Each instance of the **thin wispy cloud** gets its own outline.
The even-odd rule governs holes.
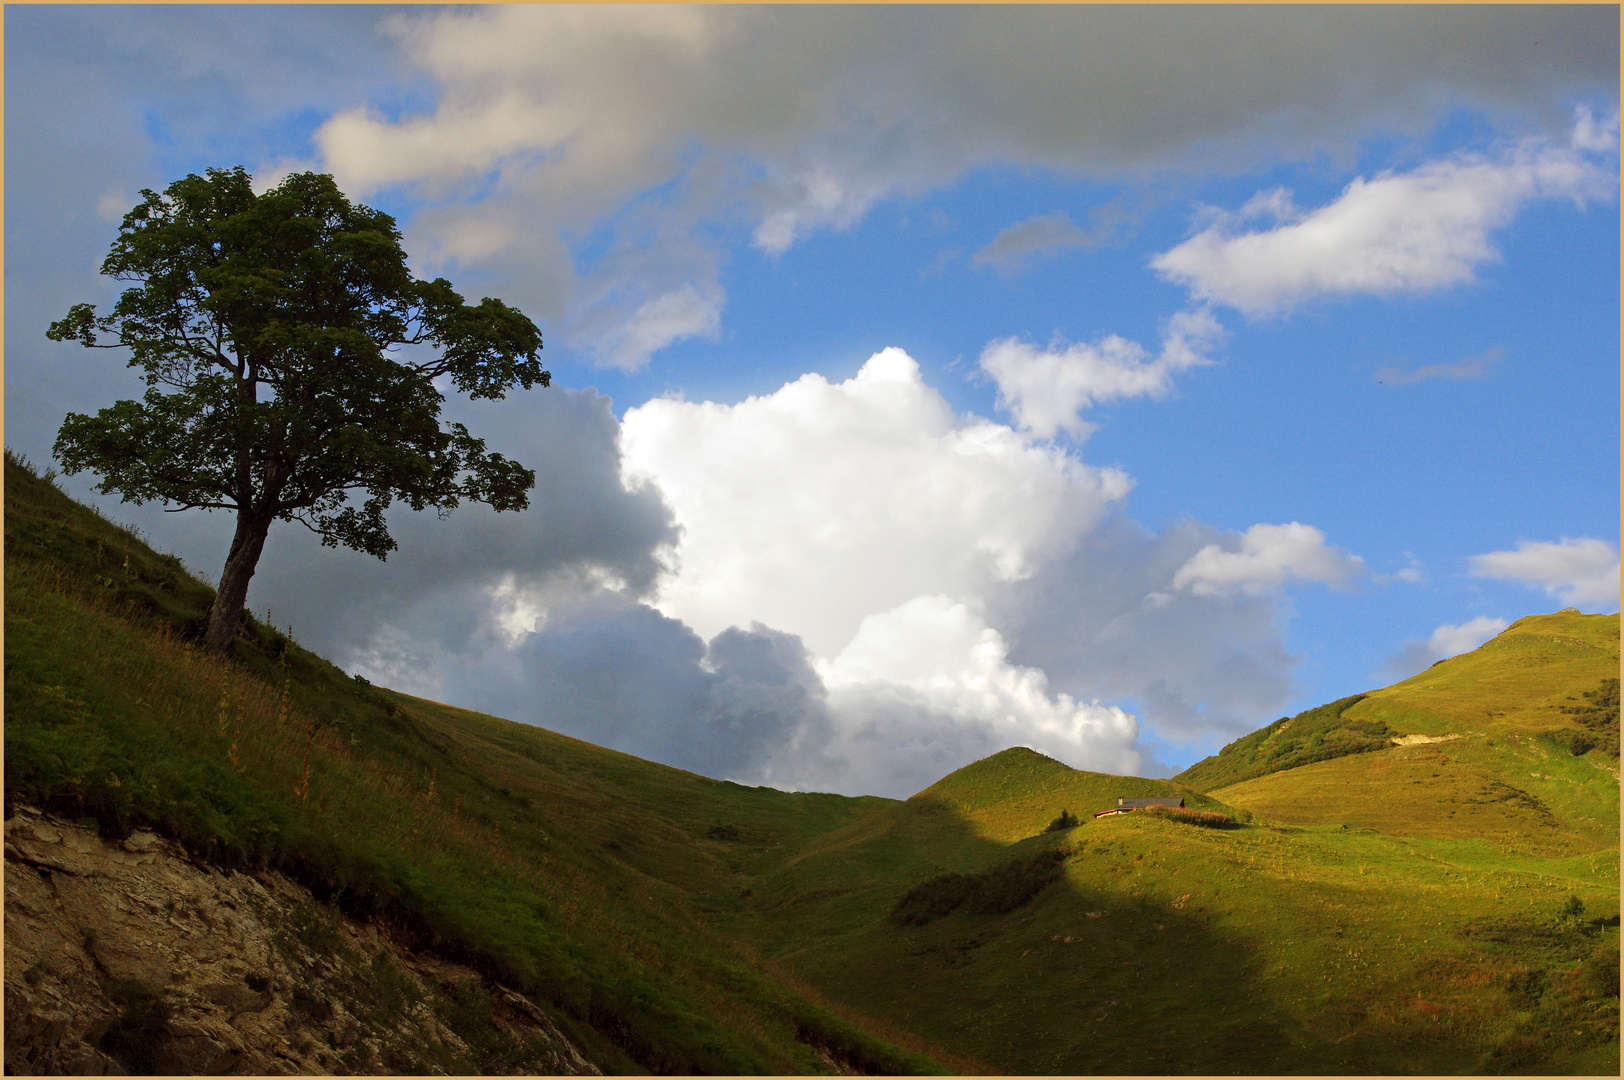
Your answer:
[[[1119,199],[1091,208],[1088,229],[1081,228],[1067,214],[1060,212],[1032,217],[1009,226],[999,232],[994,239],[974,255],[971,261],[973,265],[989,265],[1006,274],[1016,272],[1035,258],[1073,249],[1087,249],[1114,240],[1139,217]]]
[[[1495,347],[1478,356],[1468,357],[1453,363],[1427,365],[1407,370],[1386,365],[1378,370],[1375,377],[1378,383],[1397,386],[1433,379],[1459,380],[1484,378],[1500,363],[1505,353],[1505,349]]]

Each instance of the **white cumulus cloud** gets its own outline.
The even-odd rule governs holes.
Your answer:
[[[1412,639],[1404,642],[1399,651],[1387,659],[1377,677],[1397,681],[1418,673],[1438,661],[1474,650],[1506,629],[1509,624],[1504,618],[1479,616],[1461,624],[1444,624],[1437,627],[1427,639]]]
[[[978,596],[992,582],[1015,579],[1092,527],[1131,487],[1130,479],[1118,470],[1092,467],[1055,448],[1033,445],[1010,427],[974,418],[959,419],[942,396],[923,382],[916,362],[894,347],[875,354],[852,379],[834,384],[813,373],[768,394],[730,405],[659,398],[626,412],[621,440],[629,483],[651,481],[663,495],[682,531],[659,587],[659,608],[708,636],[754,619],[800,637],[820,656],[834,656],[849,642],[864,618],[922,595]]]
[[[831,767],[859,777],[886,772],[926,784],[944,772],[1013,743],[1030,745],[1078,767],[1135,771],[1148,765],[1134,745],[1139,721],[1119,704],[1133,698],[1159,733],[1178,740],[1237,735],[1288,698],[1295,659],[1283,647],[1275,616],[1278,588],[1293,578],[1345,585],[1364,571],[1362,561],[1327,545],[1321,532],[1304,525],[1259,525],[1240,537],[1188,522],[1157,538],[1132,525],[1121,512],[1130,479],[1005,425],[955,414],[901,349],[886,349],[844,383],[809,374],[771,393],[732,404],[661,399],[627,411],[621,437],[626,484],[660,491],[676,529],[651,604],[706,639],[755,622],[803,642],[827,696],[828,724],[817,769],[775,760],[774,783],[833,784]]]
[[[1296,521],[1282,525],[1256,524],[1239,536],[1234,548],[1212,543],[1193,555],[1174,575],[1173,586],[1204,596],[1220,596],[1241,593],[1257,595],[1275,590],[1293,577],[1345,588],[1365,574],[1363,559],[1327,544],[1323,531]]]
[[[1428,647],[1435,656],[1442,659],[1473,650],[1505,630],[1509,624],[1505,619],[1485,616],[1479,616],[1463,624],[1445,624],[1436,628],[1428,640]]]
[[[1061,429],[1081,440],[1093,429],[1078,414],[1093,404],[1137,396],[1161,397],[1171,389],[1173,373],[1208,362],[1206,353],[1223,332],[1209,311],[1180,312],[1169,321],[1160,353],[1153,358],[1142,345],[1112,334],[1093,344],[1081,343],[1044,350],[1012,338],[992,342],[982,351],[979,367],[994,379],[999,391],[998,405],[1012,413],[1020,427],[1041,438],[1051,438]]]
[[[1541,590],[1566,604],[1601,610],[1618,609],[1620,592],[1620,571],[1618,550],[1612,543],[1596,538],[1564,538],[1557,542],[1520,541],[1515,551],[1499,551],[1473,556],[1468,560],[1469,572],[1475,576],[1519,582]]]
[[[1229,305],[1256,317],[1278,314],[1319,296],[1421,292],[1472,281],[1476,268],[1499,257],[1490,235],[1510,221],[1526,201],[1564,197],[1578,201],[1608,199],[1616,185],[1616,164],[1603,164],[1576,147],[1525,143],[1496,157],[1469,156],[1427,163],[1413,170],[1355,179],[1334,202],[1307,213],[1297,212],[1283,192],[1272,192],[1234,216],[1224,215],[1186,241],[1151,260],[1162,277],[1186,286],[1201,300]],[[1264,231],[1242,231],[1238,224],[1264,209],[1285,220]],[[1586,147],[1596,141],[1586,133]]]
[[[867,617],[850,643],[836,658],[818,665],[838,727],[832,751],[844,759],[855,778],[872,774],[871,787],[883,776],[900,774],[909,778],[903,787],[916,791],[961,765],[1013,745],[1026,745],[1079,767],[1123,774],[1137,773],[1145,762],[1133,747],[1139,731],[1136,719],[1119,707],[1076,701],[1066,694],[1052,695],[1044,671],[1010,664],[1005,640],[966,604],[938,595],[917,597],[894,609]]]

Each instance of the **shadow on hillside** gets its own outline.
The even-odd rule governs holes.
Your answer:
[[[1470,1068],[1484,1053],[1473,1032],[1433,1025],[1425,1054],[1407,1057],[1360,1037],[1371,1005],[1338,993],[1333,984],[1321,1002],[1286,1001],[1287,983],[1250,938],[1226,928],[1216,915],[1246,882],[1222,861],[1163,863],[1169,831],[1192,827],[1178,822],[1109,818],[1005,845],[979,836],[973,822],[951,805],[918,795],[828,839],[773,877],[758,907],[766,952],[887,1037],[907,1035],[969,1063],[1017,1074],[1224,1074],[1406,1072],[1440,1061]],[[1039,865],[1058,857],[1061,873],[1024,903],[1011,903]]]

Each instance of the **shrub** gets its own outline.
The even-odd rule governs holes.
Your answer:
[[[1061,815],[1050,821],[1043,831],[1047,833],[1061,831],[1073,828],[1081,824],[1080,819],[1068,810],[1063,810]]]
[[[889,918],[900,925],[921,926],[959,910],[969,914],[989,915],[1006,913],[1025,905],[1059,876],[1059,866],[1068,852],[1051,850],[1025,858],[1013,860],[977,874],[948,873],[929,880],[908,891],[892,909]]]
[[[1597,747],[1617,758],[1619,754],[1620,727],[1619,723],[1620,682],[1617,678],[1604,679],[1596,690],[1584,692],[1585,704],[1561,709],[1589,730],[1587,734],[1570,730],[1551,733],[1577,756]]]
[[[1580,970],[1579,983],[1582,992],[1589,998],[1620,997],[1620,955],[1616,947],[1604,945],[1599,947],[1584,961]]]
[[[1598,737],[1589,731],[1577,728],[1552,728],[1545,732],[1554,742],[1568,750],[1574,756],[1582,756],[1603,743]]]

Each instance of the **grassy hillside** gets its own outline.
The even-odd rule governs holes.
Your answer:
[[[1344,715],[1366,697],[1362,693],[1311,709],[1290,718],[1284,717],[1225,746],[1220,753],[1196,763],[1177,777],[1178,782],[1206,791],[1256,777],[1348,755],[1384,749],[1391,745],[1392,730],[1379,720],[1360,722]]]
[[[223,662],[191,644],[210,589],[9,458],[6,467],[6,799],[40,802],[118,835],[141,823],[179,837],[216,863],[283,867],[350,912],[388,919],[422,944],[477,965],[553,1009],[605,1071],[725,1072],[1302,1073],[1618,1072],[1618,765],[1604,739],[1580,752],[1571,732],[1606,733],[1606,679],[1618,676],[1618,619],[1565,613],[1523,620],[1485,647],[1400,684],[1275,723],[1172,781],[1090,774],[1016,747],[959,770],[906,801],[781,792],[706,779],[544,731],[363,685],[255,621]],[[1092,819],[1119,796],[1177,794],[1227,827],[1140,813]],[[480,1060],[418,1065],[479,1070]],[[1080,824],[1048,829],[1066,811]]]
[[[1533,735],[1561,746],[1580,757],[1594,748],[1618,757],[1619,616],[1591,616],[1569,609],[1555,614],[1523,618],[1480,649],[1435,664],[1425,672],[1384,689],[1353,696],[1279,720],[1236,741],[1175,777],[1177,782],[1205,792],[1322,761],[1391,748],[1397,737],[1488,737],[1497,732],[1509,740]]]
[[[8,455],[6,463],[5,795],[87,819],[114,836],[144,824],[178,837],[215,863],[285,869],[353,914],[387,919],[424,944],[481,967],[561,1014],[571,1033],[604,1070],[731,1073],[821,1071],[828,1057],[893,1072],[931,1071],[933,1062],[875,1039],[773,980],[706,921],[706,910],[734,908],[750,872],[809,838],[865,816],[885,801],[787,793],[719,782],[602,749],[543,730],[412,699],[364,685],[253,620],[228,661],[208,657],[191,640],[212,593],[179,565],[80,505]]]
[[[1363,696],[1342,714],[1342,721],[1384,726],[1392,733],[1386,750],[1229,783],[1212,794],[1278,821],[1300,824],[1338,823],[1378,829],[1389,835],[1488,840],[1507,850],[1560,858],[1618,845],[1617,675],[1619,664],[1619,616],[1584,615],[1571,611],[1522,619],[1476,651],[1447,660],[1410,679]],[[1597,707],[1611,691],[1611,710]]]
[[[1082,773],[1026,750],[1009,750],[958,772],[916,796],[815,838],[762,887],[762,914],[746,927],[765,956],[876,1027],[902,1028],[971,1060],[1017,1073],[1567,1072],[1615,1075],[1618,1068],[1618,761],[1601,747],[1579,756],[1547,730],[1572,716],[1561,709],[1596,706],[1582,691],[1617,669],[1618,618],[1561,614],[1520,621],[1503,640],[1393,688],[1342,700],[1267,727],[1169,782]],[[1025,905],[997,915],[954,912],[916,925],[890,916],[901,900],[925,884],[993,870],[1050,851],[1062,853],[1058,880]],[[1139,814],[1093,819],[1065,832],[1042,832],[1059,811],[1103,809],[1117,796],[1183,793],[1192,806],[1229,813],[1236,827],[1210,830]],[[1426,708],[1445,702],[1457,716],[1493,713],[1467,734]]]
[[[1546,736],[1577,725],[1566,709],[1584,705],[1583,692],[1597,690],[1605,680],[1619,678],[1620,662],[1619,615],[1586,615],[1570,608],[1556,614],[1525,617],[1477,650],[1438,663],[1422,673],[1387,688],[1371,692],[1346,715],[1353,719],[1384,722],[1401,734],[1536,734]]]

